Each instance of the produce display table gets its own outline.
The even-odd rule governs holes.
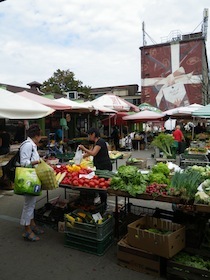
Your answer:
[[[75,190],[80,191],[88,191],[107,192],[107,189],[97,188],[92,188],[86,187],[76,186],[70,185],[60,184],[59,187],[64,188],[64,195],[66,200],[67,194],[66,196],[67,189]]]

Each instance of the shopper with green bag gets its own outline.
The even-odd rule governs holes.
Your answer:
[[[35,166],[40,162],[40,157],[37,150],[37,146],[39,142],[41,139],[41,132],[40,127],[36,124],[32,124],[27,131],[27,136],[28,136],[27,140],[20,148],[20,163],[22,167]],[[24,203],[21,217],[20,224],[23,225],[25,230],[22,236],[27,240],[32,241],[37,241],[41,239],[36,235],[43,233],[43,230],[36,225],[34,219],[34,213],[36,202],[36,195],[30,194],[24,194]]]

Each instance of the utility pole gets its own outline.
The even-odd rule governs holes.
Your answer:
[[[203,29],[202,27],[203,35],[206,42],[207,40],[207,36],[208,22],[208,8],[205,8],[203,14],[203,27],[202,25]]]
[[[143,20],[142,25],[143,39],[143,46],[147,45],[146,44],[145,35],[145,25]]]

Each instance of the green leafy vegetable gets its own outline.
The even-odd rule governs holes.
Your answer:
[[[156,147],[160,149],[166,156],[172,157],[173,155],[173,149],[174,139],[172,135],[171,134],[167,134],[161,133],[159,135],[155,137],[151,144],[151,145]]]

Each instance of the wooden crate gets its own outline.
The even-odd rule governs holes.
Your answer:
[[[203,279],[208,280],[210,279],[210,271],[208,270],[204,270],[184,265],[184,264],[179,263],[172,260],[168,260],[167,265],[167,279],[172,280],[205,280]],[[187,248],[183,251],[185,252],[192,255],[197,255],[203,257],[203,258],[208,260],[210,256],[210,254],[208,250],[189,248]]]

